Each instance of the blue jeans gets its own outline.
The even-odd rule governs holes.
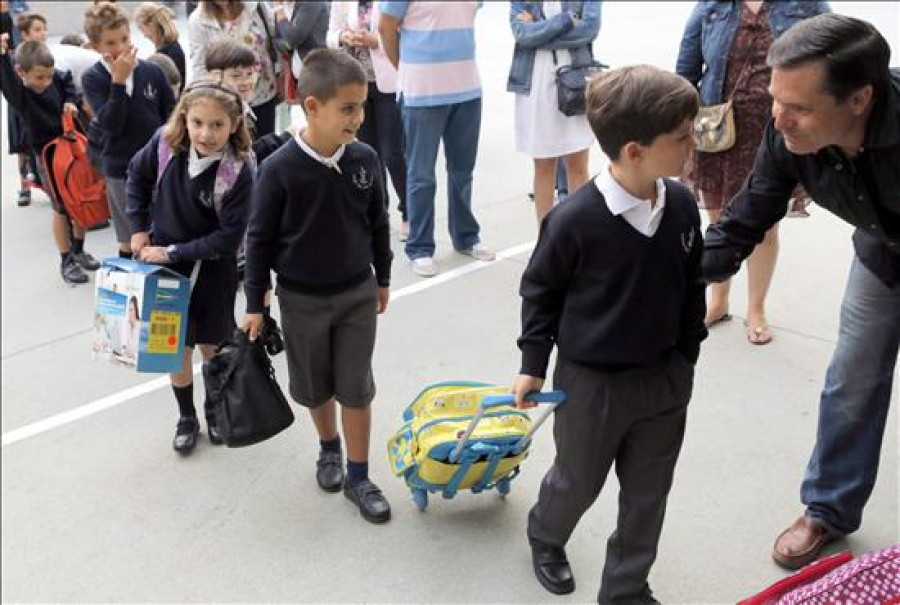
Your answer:
[[[900,346],[900,285],[889,289],[854,257],[841,311],[838,341],[828,370],[820,402],[817,440],[801,488],[801,500],[807,507],[807,515],[820,520],[841,533],[848,534],[860,528],[863,509],[874,487],[883,436],[891,398],[893,376]]]
[[[434,230],[436,178],[435,165],[440,143],[443,138],[448,178],[448,215],[449,231],[454,248],[458,250],[468,249],[478,243],[480,227],[471,210],[472,181],[479,140],[482,103],[480,98],[460,103],[425,107],[410,107],[402,104],[401,110],[406,144],[407,179],[407,210],[409,222],[409,234],[404,251],[411,260],[433,256],[435,249]]]

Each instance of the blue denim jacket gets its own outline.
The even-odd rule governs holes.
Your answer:
[[[583,64],[592,61],[591,45],[597,36],[601,25],[601,0],[563,0],[561,13],[549,19],[545,18],[541,1],[511,1],[510,24],[516,44],[507,84],[507,91],[526,94],[530,92],[535,53],[537,49],[563,49],[572,51],[573,64]],[[528,23],[517,20],[517,15],[527,11],[534,18],[533,22]],[[578,15],[579,21],[576,27],[570,14]]]
[[[741,8],[736,0],[703,0],[698,2],[688,20],[684,31],[675,71],[699,88],[701,105],[715,105],[723,102],[723,87],[730,51],[740,20]],[[769,3],[767,15],[770,28],[776,39],[798,21],[831,11],[826,1],[804,0],[780,0]]]

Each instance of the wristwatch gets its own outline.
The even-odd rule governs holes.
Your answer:
[[[166,252],[170,262],[177,262],[177,252],[178,252],[176,244],[167,245]]]

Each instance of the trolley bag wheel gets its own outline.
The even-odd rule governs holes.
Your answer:
[[[501,498],[503,498],[510,493],[511,485],[511,481],[509,477],[504,477],[498,481],[496,485],[498,493],[500,494]]]
[[[423,511],[427,508],[428,502],[428,494],[425,489],[417,488],[411,488],[411,498],[418,510]]]

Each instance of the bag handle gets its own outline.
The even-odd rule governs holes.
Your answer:
[[[488,410],[495,407],[509,406],[515,404],[515,395],[505,395],[485,396],[480,403],[478,410],[471,420],[464,433],[460,438],[456,446],[449,456],[449,461],[454,464],[459,458],[465,445],[478,424]],[[535,391],[525,395],[524,399],[531,402],[552,404],[532,423],[531,429],[520,440],[515,451],[520,452],[526,447],[531,437],[556,407],[566,401],[566,394],[560,391],[540,392]]]
[[[61,119],[62,125],[62,129],[64,134],[71,133],[75,131],[75,121],[74,117],[71,113],[67,111],[63,111]]]

